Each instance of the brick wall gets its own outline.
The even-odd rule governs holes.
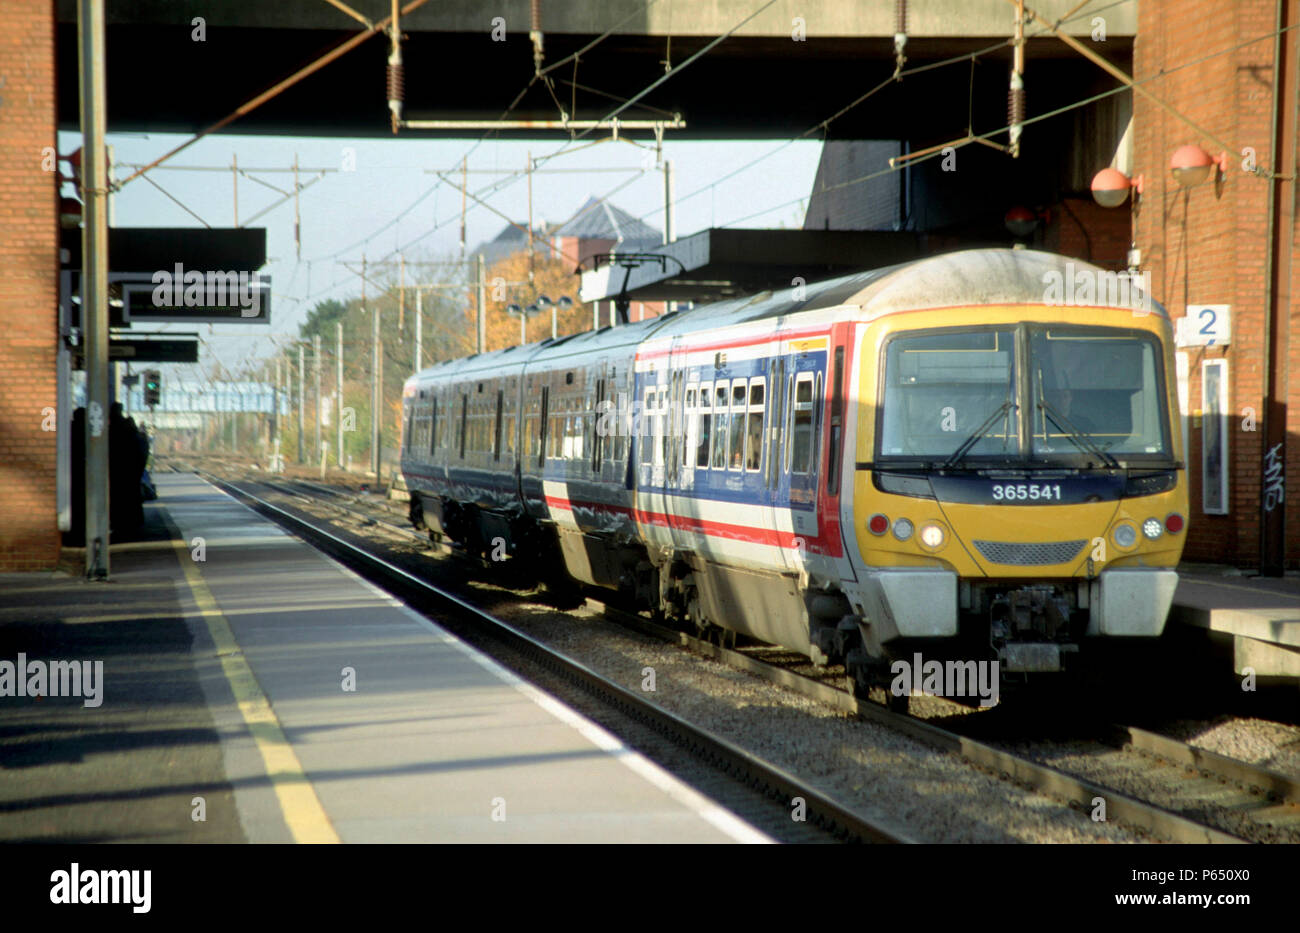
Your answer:
[[[0,571],[53,568],[59,557],[55,485],[56,433],[42,431],[42,409],[56,405],[57,275],[57,195],[52,175],[42,170],[42,148],[56,145],[54,0],[0,0],[0,145],[0,487]]]
[[[1201,409],[1201,362],[1207,358],[1226,357],[1229,368],[1229,516],[1206,516],[1201,513],[1201,428],[1191,426],[1187,456],[1193,501],[1186,558],[1251,566],[1259,561],[1259,504],[1263,432],[1243,430],[1247,407],[1263,418],[1264,345],[1269,181],[1241,171],[1242,148],[1252,146],[1262,167],[1270,164],[1274,43],[1270,38],[1221,54],[1213,54],[1273,32],[1277,5],[1271,0],[1145,0],[1139,7],[1139,27],[1134,49],[1134,77],[1146,87],[1225,144],[1221,147],[1138,93],[1134,97],[1134,173],[1144,176],[1145,188],[1135,220],[1135,239],[1142,252],[1142,268],[1151,272],[1155,296],[1177,319],[1189,304],[1231,304],[1233,336],[1229,348],[1190,348],[1189,409]],[[1219,185],[1208,181],[1186,191],[1178,187],[1168,167],[1174,149],[1191,142],[1216,156],[1227,146],[1228,170]],[[1294,530],[1287,565],[1295,566],[1300,555],[1294,535],[1300,514],[1294,501],[1289,503],[1288,527]],[[1288,456],[1293,476],[1300,465],[1294,448]]]

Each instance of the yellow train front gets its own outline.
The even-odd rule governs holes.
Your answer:
[[[861,296],[872,313],[859,325],[851,397],[856,403],[853,473],[845,472],[847,550],[855,565],[840,584],[853,610],[829,641],[844,649],[859,686],[883,685],[895,695],[921,690],[989,703],[989,690],[974,683],[978,665],[989,665],[1005,685],[1082,668],[1090,658],[1149,643],[1161,635],[1175,590],[1188,504],[1176,399],[1171,325],[1164,311],[1127,279],[1045,253],[978,251],[929,260],[926,281],[913,281],[896,295]]]

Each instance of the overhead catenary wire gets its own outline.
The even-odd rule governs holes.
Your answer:
[[[818,133],[827,134],[832,123],[902,77],[910,76],[977,59],[1007,47],[1012,40],[1007,38],[975,51],[952,56],[946,59],[910,67],[881,81],[830,116],[816,122],[799,135],[785,140],[778,146],[723,176],[676,199],[675,203],[679,205],[715,188],[720,184],[738,175],[795,144]],[[1091,16],[1111,8],[1134,2],[1136,0],[1115,0],[1105,6],[1089,11],[1087,15]],[[643,222],[665,210],[662,204],[637,218]],[[1066,22],[1084,4],[1080,4],[1056,24]],[[1033,38],[1049,34],[1050,30],[1045,27],[1029,36]]]

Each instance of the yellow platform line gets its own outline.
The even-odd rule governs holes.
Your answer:
[[[193,565],[190,552],[178,534],[174,541],[178,559],[199,611],[214,642],[219,660],[244,722],[260,753],[286,823],[296,843],[336,843],[340,841],[280,724],[244,656],[227,621],[202,577]]]

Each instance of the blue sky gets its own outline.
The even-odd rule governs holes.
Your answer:
[[[204,326],[205,351],[230,364],[272,352],[269,335],[290,336],[316,301],[359,293],[359,279],[340,262],[374,261],[399,250],[411,258],[455,257],[458,253],[461,200],[457,178],[442,185],[430,170],[454,169],[469,152],[469,188],[472,193],[505,179],[503,186],[483,197],[491,207],[521,222],[528,216],[527,185],[522,173],[512,179],[485,170],[522,170],[530,152],[536,159],[565,149],[541,167],[566,171],[533,175],[534,222],[556,222],[569,218],[591,195],[601,196],[624,184],[609,200],[660,230],[663,226],[663,176],[655,167],[654,152],[625,142],[567,145],[562,137],[525,141],[422,140],[411,133],[394,140],[266,137],[227,134],[207,137],[148,174],[150,178],[212,227],[234,224],[232,157],[252,176],[288,192],[293,184],[290,173],[256,173],[255,168],[290,168],[297,153],[303,184],[317,176],[309,169],[334,168],[301,193],[302,260],[295,257],[291,200],[249,223],[249,218],[282,196],[249,177],[239,177],[239,218],[245,225],[266,227],[273,295],[271,328]],[[677,203],[675,224],[678,237],[712,226],[798,227],[806,204],[789,204],[810,192],[821,150],[821,141],[675,142],[667,133],[663,153],[673,164]],[[115,195],[114,225],[201,227],[201,222],[143,178],[136,178]],[[132,171],[124,165],[149,163],[187,138],[168,134],[109,134],[119,180]],[[506,220],[470,200],[466,215],[468,248],[499,233]],[[66,153],[80,145],[79,135],[62,133],[59,150]],[[355,152],[355,170],[341,171],[349,148]],[[175,166],[221,168],[225,171],[180,171]],[[763,156],[760,162],[726,180],[726,175]]]

